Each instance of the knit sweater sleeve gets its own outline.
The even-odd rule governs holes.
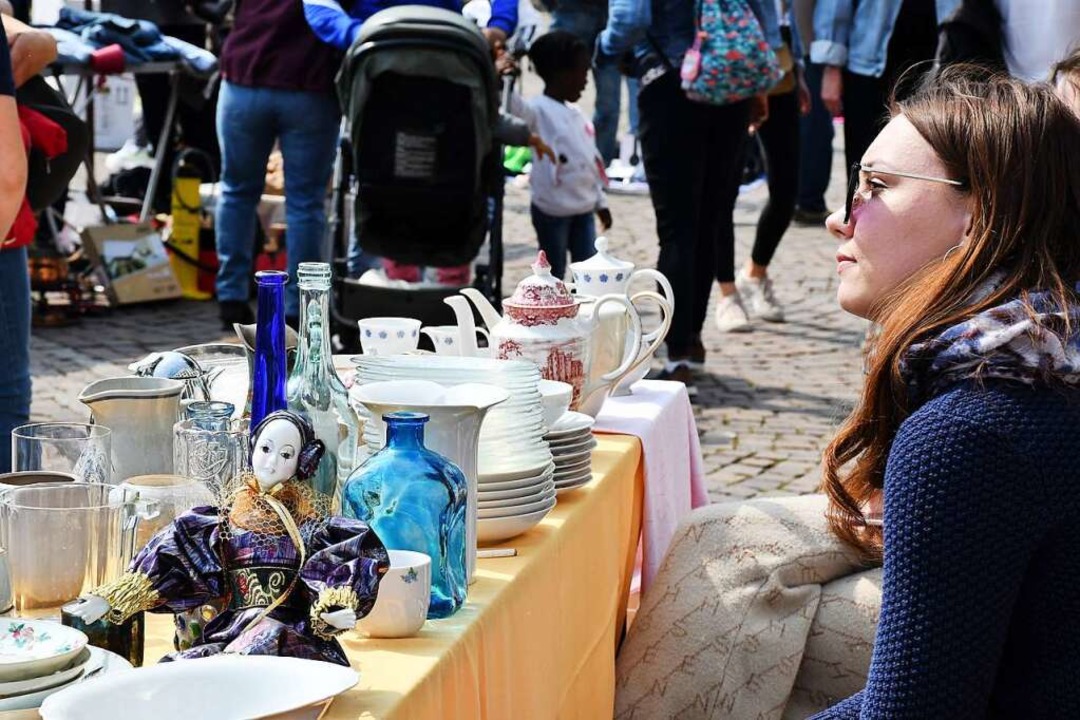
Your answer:
[[[885,481],[884,536],[885,548],[881,611],[867,683],[863,692],[816,716],[819,720],[849,718],[985,718],[1013,609],[1027,568],[1046,529],[1049,502],[1037,468],[984,420],[980,423],[933,409],[930,403],[908,419],[899,430],[888,458]]]

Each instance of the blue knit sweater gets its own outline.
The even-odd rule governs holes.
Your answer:
[[[821,719],[872,718],[1080,718],[1080,452],[1080,395],[990,381],[985,389],[957,387],[924,404],[902,424],[890,452],[885,478],[883,604],[866,688],[814,718]]]

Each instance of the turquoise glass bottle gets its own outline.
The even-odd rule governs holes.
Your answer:
[[[382,416],[387,425],[386,446],[371,457],[352,474],[345,486],[342,501],[343,515],[368,522],[388,549],[409,550],[425,553],[431,557],[432,583],[428,619],[449,617],[465,603],[467,588],[466,553],[466,513],[467,481],[460,469],[445,457],[424,447],[424,427],[429,415],[412,412],[394,412]]]
[[[298,272],[300,299],[300,337],[296,361],[287,383],[288,409],[305,416],[311,424],[318,439],[326,445],[326,452],[313,479],[313,488],[335,499],[355,466],[361,423],[349,403],[347,391],[333,366],[329,322],[329,296],[333,271],[328,263],[299,263]]]

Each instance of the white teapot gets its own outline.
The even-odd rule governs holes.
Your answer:
[[[674,294],[670,283],[662,273],[649,268],[635,269],[634,263],[613,257],[608,251],[608,239],[601,236],[595,240],[596,254],[588,259],[570,265],[578,298],[596,297],[608,294],[628,295],[632,279],[644,277],[653,280],[661,288],[663,295],[650,291],[639,292],[631,297],[631,305],[635,307],[643,300],[648,300],[658,307],[661,317],[660,325],[643,336],[639,355],[613,391],[613,395],[629,395],[629,387],[648,372],[653,355],[665,338],[670,327],[674,304]],[[599,328],[595,335],[592,372],[602,374],[616,366],[632,339],[628,334],[631,320],[628,314],[613,306],[608,306],[599,313]]]
[[[640,319],[631,302],[623,295],[610,295],[588,300],[576,299],[566,284],[554,277],[544,252],[540,250],[536,264],[532,264],[534,274],[520,282],[514,294],[503,303],[506,316],[500,316],[483,295],[475,289],[465,288],[461,292],[475,304],[489,330],[495,357],[499,359],[529,359],[538,365],[544,378],[568,383],[575,388],[570,408],[595,416],[613,387],[639,358],[642,339]],[[608,305],[620,305],[619,314],[630,317],[626,348],[617,367],[599,374],[592,371],[594,335],[598,328],[599,310]],[[584,304],[592,305],[593,313],[581,313]]]

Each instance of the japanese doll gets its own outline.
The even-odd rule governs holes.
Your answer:
[[[280,410],[267,416],[251,433],[251,473],[244,473],[223,491],[217,507],[196,507],[180,516],[154,536],[120,578],[94,590],[68,611],[90,624],[103,617],[116,624],[141,611],[181,613],[211,603],[224,609],[205,626],[194,646],[168,655],[165,660],[200,657],[221,653],[279,655],[349,664],[335,636],[349,629],[373,607],[379,582],[389,567],[389,557],[381,541],[364,522],[330,515],[331,499],[314,491],[308,481],[314,473],[325,449],[306,420],[295,413]]]

